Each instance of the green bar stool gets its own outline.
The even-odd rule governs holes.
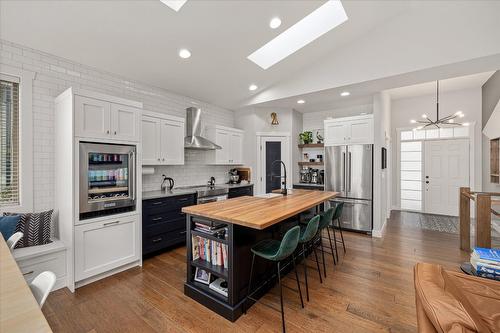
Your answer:
[[[325,253],[322,240],[322,231],[326,229],[330,245],[331,254],[333,259],[334,265],[336,265],[336,258],[334,252],[333,245],[330,234],[329,229],[330,224],[332,223],[332,219],[334,215],[335,210],[336,209],[332,207],[325,211],[320,214],[321,219],[319,225],[318,238],[321,246],[323,263],[324,275],[326,278],[326,267],[324,253]],[[336,251],[336,246],[335,249]]]
[[[281,241],[270,239],[261,241],[251,248],[253,254],[251,266],[247,299],[253,299],[251,297],[253,293],[251,287],[255,256],[257,256],[276,263],[277,273],[280,292],[281,313],[283,333],[285,330],[285,323],[283,301],[283,296],[281,280],[281,262],[293,255],[298,245],[300,234],[300,226],[294,226],[286,232]],[[294,267],[297,284],[301,301],[302,309],[304,306],[300,285],[295,263],[295,257],[291,261]]]
[[[334,222],[337,221],[338,225],[337,227],[340,231],[341,241],[338,241],[340,243],[342,243],[344,254],[346,253],[346,249],[341,225],[341,220],[344,203],[342,202],[336,202],[335,212],[332,219],[332,229],[334,237],[334,241],[336,245],[337,242],[336,238],[335,226]],[[337,255],[337,261],[338,259],[337,247],[335,244],[335,248]]]
[[[312,247],[315,257],[320,280],[320,283],[322,283],[322,278],[318,258],[316,251],[315,246],[312,246],[312,242],[316,235],[318,231],[320,219],[320,215],[316,215],[308,222],[306,226],[301,228],[299,242],[302,246],[302,253],[304,261],[303,263],[304,267],[305,282],[306,288],[306,298],[308,302],[309,300],[308,282],[307,271],[306,252],[306,248]]]

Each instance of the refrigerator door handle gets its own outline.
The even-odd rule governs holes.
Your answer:
[[[342,187],[341,191],[343,192],[346,192],[346,154],[347,153],[343,152],[343,160],[342,164],[343,168],[343,178]]]
[[[348,179],[348,188],[347,192],[350,192],[351,190],[351,178],[352,174],[351,169],[351,152],[349,152],[348,159],[348,174],[349,172]]]

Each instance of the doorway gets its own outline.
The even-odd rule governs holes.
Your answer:
[[[458,215],[459,204],[458,199],[458,192],[460,187],[469,186],[469,139],[454,139],[452,140],[434,140],[425,142],[424,173],[424,201],[424,213],[455,216]]]
[[[258,181],[259,185],[258,194],[269,193],[276,189],[279,189],[283,180],[280,176],[284,176],[285,171],[281,163],[272,163],[278,160],[281,160],[285,163],[287,176],[287,188],[290,183],[292,172],[290,165],[290,137],[287,135],[258,135],[258,164],[259,168],[258,173]]]

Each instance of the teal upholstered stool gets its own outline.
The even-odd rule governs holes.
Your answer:
[[[343,209],[344,203],[342,202],[337,202],[336,204],[335,211],[334,215],[332,219],[332,227],[334,238],[335,243],[337,243],[336,237],[335,234],[335,223],[333,222],[337,221],[337,228],[338,228],[340,232],[341,240],[337,242],[342,243],[344,254],[346,253],[346,249],[342,231],[341,220]],[[338,252],[337,254],[337,260],[338,258]],[[336,245],[335,248],[337,248]]]
[[[307,271],[306,252],[306,248],[312,247],[315,257],[318,271],[321,284],[322,282],[322,278],[315,246],[311,246],[313,241],[318,232],[320,217],[318,214],[311,219],[309,221],[305,226],[301,228],[300,235],[299,243],[302,247],[302,253],[304,261],[303,263],[304,267],[305,282],[306,288],[306,297],[308,302],[309,300],[308,282]]]
[[[262,241],[253,246],[251,250],[253,254],[251,266],[247,299],[252,299],[251,296],[253,295],[252,288],[252,278],[255,259],[256,256],[260,257],[266,260],[271,261],[276,263],[278,281],[280,292],[280,297],[283,333],[285,330],[285,324],[283,302],[283,296],[281,280],[281,262],[293,255],[298,245],[300,236],[300,230],[299,226],[294,226],[286,232],[281,241],[271,239]],[[298,275],[295,263],[295,257],[291,261],[294,269],[302,307],[304,307],[300,286]]]

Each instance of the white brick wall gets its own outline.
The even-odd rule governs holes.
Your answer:
[[[54,138],[53,134],[54,126],[54,98],[70,86],[95,91],[142,102],[145,110],[155,111],[178,116],[185,116],[185,109],[194,101],[203,111],[203,117],[205,124],[216,124],[234,127],[234,112],[188,97],[180,95],[142,83],[130,81],[123,77],[102,71],[55,56],[0,39],[0,63],[36,72],[33,84],[34,150],[34,210],[38,211],[52,208],[54,200]],[[212,166],[202,165],[201,161],[203,152],[186,151],[185,166],[158,167],[155,175],[143,176],[144,189],[158,189],[161,181],[161,174],[164,173],[174,178],[179,185],[201,184],[206,182],[210,176],[215,175],[217,182],[226,182],[228,167],[222,166]]]

